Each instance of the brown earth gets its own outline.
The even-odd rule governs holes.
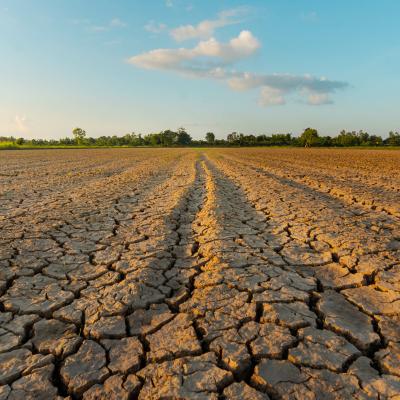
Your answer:
[[[266,149],[118,149],[110,150],[57,150],[0,152],[0,399],[248,399],[400,399],[400,152],[380,150]]]

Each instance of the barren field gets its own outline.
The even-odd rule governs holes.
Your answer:
[[[380,150],[268,149],[118,149],[110,150],[43,150],[0,153],[0,399],[193,399],[299,399],[400,399],[400,152]]]

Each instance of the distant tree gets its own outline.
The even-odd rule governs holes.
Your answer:
[[[335,138],[334,139],[334,144],[338,146],[348,147],[351,146],[355,146],[360,145],[360,138],[358,134],[355,131],[351,132],[347,132],[344,130],[342,130],[339,135]],[[369,143],[363,143],[365,144],[363,145],[367,144]]]
[[[306,128],[300,137],[300,143],[305,147],[310,147],[315,146],[319,144],[319,137],[318,132],[316,129],[310,128]]]
[[[24,138],[19,138],[16,140],[16,144],[19,145],[21,145],[25,143],[25,142]]]
[[[385,143],[391,146],[400,146],[400,134],[397,132],[395,132],[391,131],[390,133],[389,131],[389,136],[385,141]]]
[[[90,137],[85,139],[85,144],[86,144],[90,146],[97,146],[97,139],[95,138]]]
[[[207,132],[206,135],[206,140],[208,144],[213,145],[215,142],[215,134],[212,132]]]
[[[378,135],[371,135],[369,139],[369,142],[371,146],[380,146],[384,143],[383,142],[382,138]]]
[[[176,143],[177,137],[177,132],[175,132],[171,130],[168,129],[161,132],[160,133],[160,139],[161,143],[159,143],[163,146],[170,146]]]
[[[123,145],[134,146],[139,146],[143,144],[143,140],[141,136],[141,134],[136,134],[133,132],[125,135],[121,138],[122,140],[121,144]]]
[[[321,138],[320,136],[319,142],[320,146],[327,147],[328,147],[332,146],[333,142],[332,138],[329,136],[322,136]]]
[[[239,146],[243,146],[246,145],[247,141],[247,140],[244,134],[242,133],[241,132],[238,136],[237,143],[238,141]]]
[[[74,143],[74,139],[67,137],[59,139],[59,144],[62,145],[73,145]]]
[[[153,133],[155,134],[150,134],[145,136],[145,144],[152,146],[158,146],[162,144],[161,139],[161,134]]]
[[[255,145],[257,140],[255,135],[251,134],[249,135],[245,135],[244,138],[244,144],[251,146],[253,146]]]
[[[233,132],[227,135],[227,142],[230,144],[238,144],[239,142],[240,136],[237,132]]]
[[[259,134],[256,138],[257,145],[267,145],[269,141],[269,137],[264,134],[260,135]]]
[[[77,127],[78,128],[74,128],[72,132],[75,139],[77,145],[81,145],[84,144],[86,134],[85,130],[82,129]]]
[[[281,146],[288,145],[292,144],[292,141],[291,134],[273,134],[271,138],[269,140],[269,144],[272,145]]]
[[[182,145],[190,145],[192,141],[192,137],[186,132],[185,128],[182,127],[178,129],[177,136],[177,144]]]
[[[360,130],[357,135],[358,137],[358,141],[360,145],[369,145],[370,143],[370,137],[368,133],[363,131],[364,130]]]
[[[5,136],[0,136],[0,142],[15,142],[16,139],[12,136],[9,137]]]

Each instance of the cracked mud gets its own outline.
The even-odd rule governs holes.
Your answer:
[[[385,150],[215,149],[200,151],[185,149],[121,149],[117,150],[69,150],[2,152],[0,162],[0,400],[10,399],[318,399],[400,399],[400,153]]]

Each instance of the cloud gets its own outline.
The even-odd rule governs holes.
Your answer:
[[[116,17],[113,17],[107,24],[103,25],[96,25],[92,23],[89,19],[74,19],[70,22],[75,25],[80,25],[84,26],[88,30],[92,32],[101,32],[108,31],[112,29],[120,28],[124,28],[127,27],[127,23]]]
[[[118,18],[114,18],[110,21],[109,26],[112,27],[122,27],[122,28],[127,26],[127,24]]]
[[[236,24],[241,21],[232,19],[241,15],[245,12],[245,8],[237,8],[235,9],[227,10],[223,11],[218,14],[218,18],[213,20],[205,20],[196,25],[185,25],[175,28],[170,31],[171,36],[178,42],[196,38],[205,39],[212,37],[216,29],[221,28],[228,25]]]
[[[166,7],[170,7],[169,8],[173,7],[173,1],[171,0],[166,0],[165,3]]]
[[[89,25],[89,30],[93,32],[101,32],[109,30],[109,27],[106,26],[92,25],[90,27]]]
[[[311,93],[308,97],[308,104],[312,105],[316,105],[331,104],[333,103],[332,99],[329,97],[327,93]]]
[[[324,77],[317,78],[308,74],[302,75],[295,75],[283,73],[267,74],[239,73],[233,76],[228,82],[231,87],[236,90],[245,90],[255,88],[261,86],[265,86],[278,87],[284,91],[289,91],[292,89],[307,90],[314,93],[324,93],[328,90],[329,91],[336,89],[344,88],[348,84],[341,82],[330,81]]]
[[[14,121],[15,123],[15,125],[18,131],[24,133],[28,131],[27,120],[26,116],[15,115]]]
[[[338,90],[344,89],[349,85],[345,82],[329,80],[324,77],[315,77],[310,75],[274,74],[264,74],[236,73],[231,76],[226,83],[234,90],[241,91],[257,88],[261,88],[259,103],[265,106],[286,104],[286,96],[294,94],[306,99],[308,104],[315,105],[331,104],[332,102],[330,95],[334,93]]]
[[[163,49],[157,49],[131,57],[128,62],[139,67],[147,69],[155,69],[174,70],[180,72],[193,72],[197,70],[208,70],[212,67],[214,62],[215,66],[223,65],[231,63],[240,59],[245,58],[254,53],[260,46],[259,41],[254,37],[250,31],[242,31],[238,36],[232,39],[227,43],[220,43],[215,38],[211,38],[205,41],[201,41],[193,48]]]
[[[123,28],[127,26],[127,24],[118,18],[112,18],[109,22],[108,24],[99,26],[97,25],[91,25],[87,28],[92,31],[97,32],[108,31],[115,28]]]
[[[199,78],[215,80],[224,83],[234,91],[245,91],[259,89],[260,93],[258,104],[262,106],[273,106],[286,104],[288,98],[295,97],[311,105],[332,104],[331,96],[339,90],[345,89],[349,85],[345,82],[330,80],[325,77],[316,77],[308,74],[298,75],[283,73],[266,74],[234,71],[233,66],[237,61],[251,57],[261,46],[259,41],[250,31],[242,30],[238,36],[223,44],[212,37],[206,40],[199,41],[197,45],[191,48],[155,49],[129,58],[128,62],[139,68],[174,72],[192,78]]]
[[[260,94],[259,103],[261,106],[282,105],[286,103],[285,99],[283,95],[283,91],[279,89],[271,87],[265,86],[261,88]]]
[[[144,27],[144,29],[149,32],[157,34],[163,32],[167,27],[167,25],[162,23],[157,23],[153,20],[150,20]]]

